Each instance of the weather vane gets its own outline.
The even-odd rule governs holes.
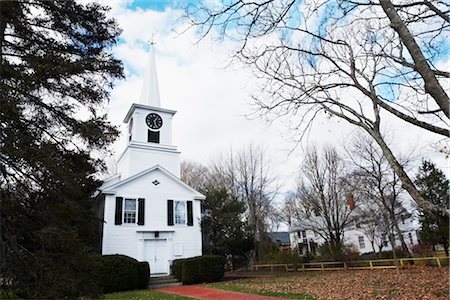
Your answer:
[[[150,42],[149,40],[150,45],[154,45],[155,44],[154,39],[156,34],[154,33],[152,33],[151,36]]]

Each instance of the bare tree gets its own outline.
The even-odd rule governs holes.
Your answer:
[[[295,116],[300,121],[294,127],[301,131],[299,140],[301,140],[317,116],[323,113],[340,118],[362,129],[372,137],[380,147],[390,166],[398,176],[406,190],[420,207],[430,210],[438,210],[447,215],[449,211],[438,207],[422,197],[411,179],[385,140],[382,128],[389,114],[401,119],[411,126],[416,126],[445,137],[449,136],[449,98],[441,81],[450,77],[450,73],[439,68],[438,64],[448,49],[449,31],[448,4],[442,1],[418,1],[408,0],[400,2],[387,0],[356,0],[314,1],[276,0],[258,1],[234,0],[222,5],[187,6],[186,14],[194,26],[199,27],[205,35],[218,28],[219,39],[228,35],[242,42],[234,57],[244,65],[250,67],[261,82],[259,91],[253,97],[258,113],[265,116]]]
[[[273,218],[272,217],[276,215],[276,211],[273,205],[274,198],[278,191],[278,187],[275,176],[273,176],[271,166],[265,154],[264,148],[259,146],[250,145],[235,153],[231,152],[222,155],[221,158],[215,161],[210,168],[211,183],[224,188],[243,202],[246,208],[246,221],[252,231],[255,245],[260,245],[263,240]],[[254,258],[258,260],[259,254],[259,249],[257,246]]]
[[[362,211],[369,210],[369,214],[375,208],[385,216],[387,216],[391,230],[400,241],[404,252],[411,256],[403,237],[403,233],[400,228],[399,224],[402,218],[411,216],[405,208],[407,204],[402,194],[404,191],[398,176],[390,167],[386,159],[383,155],[380,149],[370,137],[362,135],[357,135],[347,148],[348,156],[357,167],[354,176],[360,177],[359,183],[357,189],[365,201],[362,205]],[[402,167],[406,165],[406,160],[402,163]],[[392,244],[393,250],[396,244]]]
[[[334,148],[329,147],[324,149],[321,155],[314,146],[307,151],[301,174],[306,180],[300,179],[298,183],[298,202],[296,208],[296,213],[297,221],[302,223],[305,227],[319,234],[325,241],[331,252],[335,257],[339,257],[343,251],[345,230],[352,221],[352,210],[348,203],[347,197],[352,193],[348,185],[344,179],[348,175],[345,169],[343,161]]]
[[[190,186],[200,191],[202,191],[208,183],[208,179],[210,174],[208,168],[201,164],[196,162],[183,160],[181,163],[181,180],[186,183]]]

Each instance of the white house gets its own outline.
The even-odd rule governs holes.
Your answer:
[[[304,220],[289,228],[291,248],[297,250],[301,256],[310,253],[314,255],[318,255],[318,247],[323,244],[324,240],[318,233],[313,231],[306,220]],[[355,250],[362,254],[378,251],[378,249],[373,249],[369,239],[364,230],[364,225],[354,222],[346,228],[344,235],[344,244],[348,245],[352,245]],[[419,238],[418,233],[420,226],[415,216],[412,214],[407,217],[402,217],[398,225],[408,249],[419,243]],[[392,247],[386,238],[382,251],[391,251]],[[395,242],[397,247],[401,246],[400,239],[397,238]],[[379,245],[383,243],[382,241],[378,241]]]
[[[200,202],[205,198],[202,194],[190,187],[180,180],[180,153],[172,143],[172,119],[177,111],[161,108],[155,60],[154,45],[151,46],[149,63],[146,72],[140,102],[132,104],[123,121],[128,125],[128,140],[127,145],[117,162],[118,170],[117,175],[105,180],[96,198],[99,216],[104,220],[101,229],[101,254],[123,254],[141,261],[146,261],[150,263],[151,276],[163,276],[169,274],[171,264],[174,259],[191,257],[201,255],[202,247],[201,227],[199,222],[201,215]]]

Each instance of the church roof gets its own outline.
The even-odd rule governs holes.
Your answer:
[[[160,100],[159,89],[155,58],[155,47],[153,41],[150,46],[150,50],[149,57],[147,65],[145,72],[144,79],[140,100],[140,104],[147,105],[155,107],[161,107]]]
[[[172,115],[174,115],[177,111],[174,110],[157,107],[140,104],[133,103],[130,108],[125,117],[123,122],[126,123],[127,123],[133,114],[134,110],[138,108],[150,110],[164,113],[168,113]]]
[[[132,181],[148,174],[154,171],[158,170],[167,176],[175,182],[181,186],[194,194],[194,199],[199,200],[204,200],[206,197],[202,194],[185,183],[166,169],[159,165],[155,165],[155,166],[140,172],[132,176],[120,181],[115,181],[110,185],[109,182],[105,182],[104,185],[99,188],[100,192],[105,194],[114,193],[117,188]]]

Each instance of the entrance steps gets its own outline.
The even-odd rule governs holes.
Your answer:
[[[179,282],[178,279],[173,276],[165,276],[163,277],[151,277],[150,279],[148,288],[151,289],[155,289],[165,287],[178,286],[182,285],[182,282]]]

